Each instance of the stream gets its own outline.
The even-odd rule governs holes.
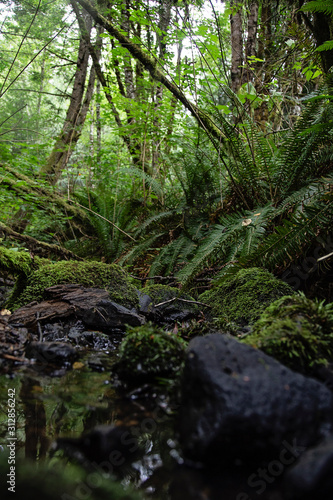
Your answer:
[[[121,475],[121,482],[125,485],[131,484],[153,498],[164,499],[168,498],[167,491],[172,469],[181,461],[173,437],[173,409],[163,388],[154,388],[147,385],[132,391],[123,392],[110,378],[110,368],[116,357],[116,353],[94,352],[88,350],[82,358],[71,367],[41,366],[37,364],[13,367],[10,373],[0,375],[0,443],[4,449],[8,436],[8,427],[7,412],[9,395],[15,395],[16,436],[16,460],[20,462],[28,459],[37,463],[46,462],[52,467],[57,461],[66,461],[73,457],[68,458],[61,449],[55,450],[56,439],[76,439],[99,426],[127,426],[137,438],[143,452],[126,466],[126,470]]]

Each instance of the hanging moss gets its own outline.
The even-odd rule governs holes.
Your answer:
[[[298,371],[306,372],[317,364],[326,364],[333,361],[333,303],[325,305],[323,301],[307,299],[303,293],[300,293],[278,299],[267,307],[259,319],[254,325],[252,334],[245,338],[243,342],[260,349],[274,357],[287,366]]]
[[[116,373],[123,379],[130,382],[141,382],[146,380],[150,381],[157,377],[168,377],[177,375],[180,371],[183,363],[186,344],[183,340],[172,333],[168,333],[150,324],[145,325],[137,328],[130,328],[120,347],[119,354],[119,361],[113,366],[113,372]]]
[[[138,305],[138,297],[137,292],[134,286],[130,284],[126,274],[118,265],[95,262],[60,261],[58,262],[44,265],[30,274],[26,280],[24,289],[14,291],[7,304],[8,309],[14,310],[30,302],[35,301],[40,302],[43,298],[44,290],[54,285],[61,284],[80,284],[86,287],[102,288],[109,291],[110,299],[120,304],[128,307],[132,307]]]
[[[238,325],[252,324],[257,320],[264,309],[272,302],[278,298],[292,293],[293,291],[291,287],[277,278],[265,269],[257,268],[242,269],[234,275],[225,277],[214,285],[211,289],[200,295],[198,300],[211,306],[211,313],[213,317],[218,319],[225,323],[235,323]]]

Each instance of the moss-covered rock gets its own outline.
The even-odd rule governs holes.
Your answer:
[[[268,304],[285,295],[290,295],[293,291],[289,285],[278,279],[267,270],[259,268],[250,268],[241,270],[234,275],[224,277],[213,285],[213,287],[199,296],[199,301],[210,305],[212,316],[225,323],[235,323],[241,326],[254,323]]]
[[[252,334],[244,338],[243,342],[260,349],[274,357],[287,366],[298,371],[307,372],[316,364],[326,364],[333,361],[333,303],[325,305],[323,301],[307,299],[302,292],[291,296],[282,297],[268,306],[254,325]]]
[[[130,382],[152,381],[155,377],[174,377],[180,372],[185,355],[186,344],[183,340],[172,333],[167,333],[161,329],[153,326],[151,324],[147,324],[137,328],[130,328],[120,347],[119,354],[119,361],[113,366],[113,372],[118,374],[121,379]]]
[[[138,306],[138,296],[135,287],[131,285],[125,272],[118,265],[95,262],[59,261],[60,262],[44,264],[27,277],[23,290],[14,290],[12,295],[9,299],[7,305],[9,309],[14,310],[33,301],[41,302],[43,296],[44,290],[54,285],[65,284],[78,284],[88,287],[101,288],[109,291],[110,299],[118,303],[127,307]]]

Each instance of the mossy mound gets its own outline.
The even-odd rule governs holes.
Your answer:
[[[262,350],[292,369],[306,373],[316,364],[326,364],[333,361],[333,303],[325,305],[323,301],[307,299],[303,293],[291,295],[280,298],[267,307],[259,319],[254,325],[252,334],[243,339],[245,343]]]
[[[138,306],[138,296],[137,291],[134,286],[130,284],[129,280],[126,274],[118,265],[94,262],[60,261],[55,263],[44,264],[36,270],[31,273],[26,280],[24,290],[14,290],[12,296],[8,299],[7,307],[12,310],[34,301],[40,302],[43,298],[44,290],[54,285],[61,284],[78,284],[88,287],[100,288],[108,290],[110,295],[110,299],[118,303],[127,307]]]
[[[225,323],[235,323],[242,326],[254,323],[259,317],[262,312],[267,306],[278,298],[286,295],[290,295],[293,291],[291,287],[277,278],[265,269],[257,268],[242,269],[234,275],[225,277],[221,280],[214,284],[212,288],[200,295],[198,300],[211,306],[211,313],[213,317]]]
[[[135,328],[130,328],[120,347],[119,354],[119,360],[114,366],[112,371],[118,374],[120,378],[131,383],[147,381],[151,381],[158,377],[171,377],[176,376],[180,372],[185,355],[186,344],[183,340],[172,333],[168,333],[149,324]]]

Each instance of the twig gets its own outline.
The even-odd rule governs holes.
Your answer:
[[[171,303],[178,300],[179,301],[193,304],[200,305],[211,308],[212,306],[198,301],[194,301],[185,299],[177,298],[179,297],[175,297],[171,299],[160,303],[153,306],[156,308],[166,304]]]
[[[333,256],[333,252],[330,253],[318,259],[317,258],[317,262],[324,260],[325,260],[330,257]]]
[[[165,277],[161,276],[145,277],[143,278],[135,276],[130,274],[130,277],[141,281],[150,280],[156,279],[163,280],[177,281],[179,279],[176,277],[169,276]]]
[[[39,341],[42,342],[43,340],[43,334],[40,322],[40,312],[38,311],[35,316],[36,316],[36,320],[38,331],[39,337]]]
[[[77,202],[72,200],[69,198],[68,197],[68,201],[75,204],[84,209],[99,217],[109,223],[132,240],[135,241],[136,241],[134,238],[124,231],[111,221],[101,215],[90,209],[89,208],[82,205]]]
[[[27,362],[27,360],[23,358],[21,358],[11,355],[4,353],[0,353],[0,355],[2,358],[14,361],[25,363]]]

